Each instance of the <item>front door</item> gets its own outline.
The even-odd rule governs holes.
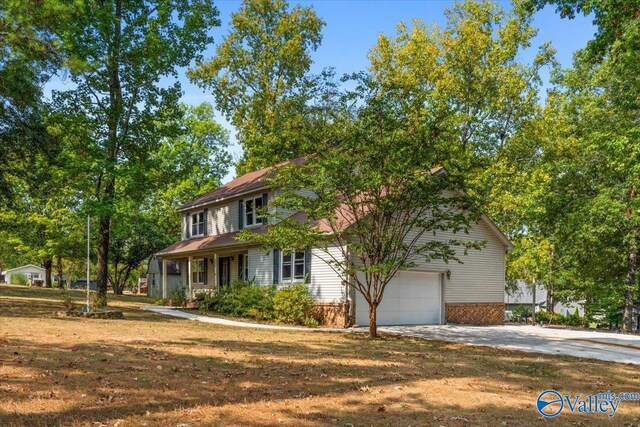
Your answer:
[[[230,284],[231,278],[230,271],[231,257],[220,257],[218,260],[218,285],[222,287],[222,286],[226,286]]]

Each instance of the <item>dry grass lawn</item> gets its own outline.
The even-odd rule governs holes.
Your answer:
[[[540,391],[551,387],[569,393],[589,393],[603,391],[640,391],[640,369],[635,366],[456,345],[432,341],[386,337],[372,342],[360,334],[272,331],[223,327],[164,317],[138,309],[150,300],[133,296],[113,297],[111,304],[125,310],[125,320],[57,318],[52,314],[61,307],[59,290],[0,286],[0,426],[104,425],[117,426],[215,426],[219,425],[256,426],[441,426],[485,425],[489,426],[532,425],[640,425],[640,402],[623,402],[613,420],[603,415],[563,415],[548,421],[537,414],[534,401]],[[76,292],[79,301],[84,294]]]

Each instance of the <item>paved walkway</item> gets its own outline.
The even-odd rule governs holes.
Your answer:
[[[624,363],[640,364],[640,336],[584,330],[560,329],[526,325],[480,326],[454,325],[431,325],[427,326],[387,326],[378,328],[383,332],[428,339],[439,340],[474,345],[479,345],[520,351],[572,356]]]
[[[557,329],[526,325],[480,326],[454,325],[427,325],[423,326],[380,326],[379,332],[435,340],[529,352],[590,358],[614,362],[640,364],[640,336],[583,330]],[[264,324],[238,321],[189,313],[171,307],[147,306],[143,310],[185,319],[226,326],[278,330],[333,332],[352,332],[367,333],[367,328],[342,329],[338,328],[310,328]]]
[[[182,311],[174,307],[156,306],[146,306],[141,308],[147,311],[200,322],[227,326],[264,329],[279,330],[290,330],[307,331],[328,330],[326,329],[319,329],[291,326],[285,326],[265,324],[230,320],[231,319],[220,318],[195,314]]]

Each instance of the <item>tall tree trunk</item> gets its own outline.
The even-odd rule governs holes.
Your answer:
[[[108,262],[111,218],[115,195],[115,171],[119,148],[118,139],[118,127],[122,109],[122,90],[119,73],[120,50],[122,34],[122,0],[115,0],[114,5],[114,24],[112,41],[108,55],[109,80],[108,84],[109,88],[108,131],[106,153],[107,167],[105,175],[105,183],[102,199],[105,211],[101,213],[99,223],[97,281],[98,295],[106,300],[108,277]]]
[[[377,338],[378,337],[377,330],[377,322],[376,318],[377,312],[377,305],[375,304],[369,304],[369,337],[373,339]]]
[[[622,330],[626,332],[632,331],[634,326],[634,318],[633,314],[635,285],[637,269],[637,265],[638,247],[637,240],[633,238],[629,249],[628,268],[625,280],[624,306],[623,313]]]
[[[44,261],[45,273],[45,284],[44,282],[45,287],[50,288],[52,285],[52,259],[47,257]]]
[[[60,288],[64,288],[63,279],[63,272],[62,257],[61,255],[57,255],[57,266],[58,286]]]
[[[99,226],[97,268],[97,291],[100,297],[106,298],[108,279],[108,256],[109,250],[110,228],[110,217],[105,217],[100,219]]]

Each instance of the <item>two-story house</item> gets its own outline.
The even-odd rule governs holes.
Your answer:
[[[171,283],[181,285],[192,295],[201,290],[213,290],[228,285],[235,279],[253,281],[259,285],[286,285],[302,281],[307,282],[327,323],[342,326],[368,324],[368,307],[364,298],[350,286],[347,279],[337,274],[325,261],[327,254],[316,248],[290,253],[262,248],[236,239],[239,230],[251,228],[257,233],[266,231],[273,219],[260,217],[256,212],[266,206],[273,195],[268,188],[265,180],[274,168],[265,168],[244,175],[180,207],[179,211],[182,215],[182,240],[155,254],[162,262],[161,296],[167,297],[171,291]],[[377,315],[379,325],[457,323],[496,324],[504,322],[505,255],[512,245],[486,216],[473,227],[468,238],[486,242],[486,246],[480,251],[470,251],[468,255],[461,256],[463,264],[455,263],[447,264],[441,261],[424,262],[413,270],[400,272],[388,285]],[[180,263],[181,280],[171,282],[168,277],[168,261]],[[456,238],[443,233],[435,238],[441,239]],[[333,256],[340,257],[343,252],[336,248]]]

